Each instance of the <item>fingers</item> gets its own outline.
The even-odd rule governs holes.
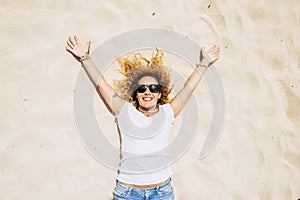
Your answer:
[[[208,51],[209,55],[210,54],[216,55],[220,53],[220,49],[215,43],[213,46],[212,45]],[[205,47],[202,47],[201,50],[203,53],[205,51]]]
[[[88,55],[90,53],[90,49],[91,41],[88,41],[87,44],[87,49],[88,47],[87,51]]]
[[[210,48],[209,53],[215,54],[220,51],[220,48],[215,44]]]
[[[72,36],[74,37],[69,37],[69,41],[74,45],[72,46],[76,46],[78,43],[75,39],[76,36]]]
[[[214,51],[214,55],[217,56],[220,54],[220,48],[219,47]]]
[[[220,49],[216,44],[212,46],[209,51],[209,54],[213,56],[212,60],[216,61],[219,57],[220,51]]]
[[[80,44],[80,41],[78,37],[77,36],[76,34],[74,37],[74,40],[76,44]]]
[[[73,50],[71,49],[75,48],[76,42],[74,38],[70,36],[69,35],[67,42],[66,41],[67,44],[66,49],[69,50]]]
[[[77,36],[76,35],[72,37],[70,36],[69,36],[67,41],[67,45],[72,49],[77,45],[81,43],[80,42]]]
[[[76,46],[71,42],[70,36],[69,39],[67,41],[67,46],[65,47],[70,47],[68,48],[72,49]]]
[[[89,55],[91,42],[89,40],[86,44],[82,44],[77,36],[78,35],[73,35],[75,36],[69,36],[66,42],[66,46],[65,47],[66,51],[70,52],[71,54],[77,58],[82,58],[84,56]]]
[[[214,45],[210,47],[208,51],[206,51],[204,47],[201,48],[200,55],[200,62],[205,64],[205,65],[209,66],[215,62],[215,61],[219,59],[220,49],[215,43]]]
[[[66,46],[65,47],[67,51],[72,52],[73,48],[72,48],[68,45]]]

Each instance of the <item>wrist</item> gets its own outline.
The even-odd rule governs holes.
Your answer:
[[[85,61],[90,59],[89,55],[87,54],[83,56],[82,56],[79,61],[82,63]]]
[[[196,72],[202,76],[204,75],[208,68],[203,66],[200,66],[200,64],[196,64],[196,68],[195,71],[198,71]]]
[[[207,70],[209,66],[205,64],[201,63],[197,64],[196,65],[197,68],[202,68],[206,70]]]

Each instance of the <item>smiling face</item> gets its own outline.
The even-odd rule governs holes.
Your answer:
[[[142,85],[146,85],[146,88],[145,86],[143,87],[147,89],[143,92],[143,90],[136,92],[136,97],[138,101],[139,105],[140,108],[144,110],[151,110],[156,108],[158,100],[161,96],[161,94],[160,92],[154,93],[156,92],[151,92],[148,86],[153,85],[157,85],[159,84],[155,78],[151,76],[144,76],[138,81],[138,85],[140,86]],[[155,89],[155,86],[152,87]]]

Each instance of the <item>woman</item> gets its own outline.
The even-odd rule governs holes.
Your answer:
[[[104,77],[94,64],[89,56],[90,48],[90,41],[83,45],[76,36],[68,37],[66,48],[77,60],[79,60],[96,88],[107,107],[116,118],[117,125],[119,130],[122,153],[116,187],[113,194],[115,200],[124,199],[160,199],[167,200],[174,199],[173,189],[171,183],[171,177],[172,173],[169,166],[168,141],[169,132],[174,119],[178,116],[201,80],[205,72],[219,57],[220,48],[215,45],[211,47],[207,52],[203,47],[200,52],[200,62],[186,81],[183,87],[173,99],[169,100],[167,96],[171,93],[169,72],[163,65],[163,54],[158,49],[149,61],[138,53],[131,57],[123,57],[117,59],[121,68],[120,72],[124,76],[123,80],[117,81],[115,90],[108,84]]]

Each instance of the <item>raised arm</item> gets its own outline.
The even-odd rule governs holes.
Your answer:
[[[73,36],[75,37],[69,37],[67,41],[66,50],[72,54],[75,58],[76,60],[80,61],[87,74],[97,90],[97,91],[104,102],[108,108],[112,113],[112,114],[117,115],[120,111],[125,101],[122,99],[117,95],[116,94],[113,89],[107,82],[102,74],[95,65],[92,60],[89,56],[90,50],[90,46],[91,42],[90,41],[85,44],[81,43],[77,36]]]
[[[203,47],[200,52],[200,64],[198,64],[193,72],[186,81],[183,87],[178,93],[171,101],[170,104],[172,108],[174,113],[174,117],[176,117],[181,111],[190,98],[194,90],[195,90],[202,78],[207,69],[216,61],[217,61],[219,57],[220,49],[218,46],[214,45],[208,50],[210,51],[206,51]]]

